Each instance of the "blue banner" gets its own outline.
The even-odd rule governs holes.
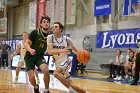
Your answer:
[[[111,0],[95,0],[94,11],[94,16],[100,16],[107,15],[111,14]]]
[[[123,5],[123,14],[124,16],[128,16],[130,12],[131,13],[136,13],[136,12],[132,6],[133,6],[133,5],[138,3],[138,0],[124,0]]]
[[[138,46],[136,45],[137,39],[140,39],[140,28],[136,28],[134,29],[119,30],[115,30],[104,32],[98,32],[96,38],[96,48],[135,48]]]

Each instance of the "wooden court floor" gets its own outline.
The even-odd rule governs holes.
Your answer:
[[[140,86],[133,86],[126,84],[118,84],[110,82],[91,79],[81,78],[79,77],[93,77],[98,79],[99,78],[106,78],[107,76],[96,73],[89,73],[81,76],[72,78],[74,83],[78,86],[79,86],[87,91],[89,92],[87,93],[140,93]],[[13,82],[15,75],[15,70],[0,70],[0,93],[34,93],[33,91],[33,87],[28,83],[26,81],[26,75],[24,71],[21,71],[19,75],[19,82],[15,84]],[[51,75],[50,89],[51,93],[68,93],[67,89],[56,79]],[[43,80],[42,80],[43,75],[41,74],[39,74],[39,77],[41,81],[40,85],[40,89],[41,93],[43,93],[44,88],[43,84]]]

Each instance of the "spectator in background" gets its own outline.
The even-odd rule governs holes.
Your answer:
[[[124,65],[125,61],[124,60],[124,56],[122,55],[122,51],[120,49],[117,49],[116,53],[117,51],[116,62],[116,67],[117,65],[116,69],[117,73],[117,77],[113,79],[118,80],[122,80],[122,78],[124,70]]]
[[[116,60],[115,64],[114,62],[111,63],[110,68],[110,76],[108,78],[114,78],[116,80],[121,80],[122,79],[122,75],[124,70],[123,71],[124,61],[124,57],[121,53],[121,51],[122,50],[118,49],[116,51],[117,53]],[[115,73],[116,71],[117,73]],[[113,73],[113,77],[112,76]],[[117,76],[115,75],[117,74]]]
[[[128,75],[129,70],[133,71],[132,72],[132,76],[134,76],[135,70],[135,52],[133,51],[129,53],[131,54],[130,55],[128,60],[125,64],[125,75],[126,73],[125,79],[128,79],[129,76]]]
[[[11,48],[8,44],[7,45],[5,41],[2,41],[2,47],[1,45],[2,53],[1,55],[2,59],[2,70],[4,68],[8,69],[8,52],[9,52]],[[6,62],[6,67],[5,65]]]
[[[128,78],[128,73],[127,70],[128,72],[128,67],[129,61],[128,61],[130,57],[130,52],[132,52],[132,50],[133,49],[129,48],[127,50],[127,55],[125,57],[125,63],[124,67],[125,73],[126,74],[125,78]]]
[[[128,59],[130,58],[130,54],[132,51],[132,49],[128,48],[127,50],[127,54],[125,58],[125,63],[128,63]]]

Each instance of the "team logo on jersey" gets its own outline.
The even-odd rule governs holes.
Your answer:
[[[55,48],[60,49],[64,49],[66,47],[64,46],[52,46]]]

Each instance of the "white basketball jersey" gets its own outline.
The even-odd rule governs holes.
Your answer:
[[[57,38],[53,35],[51,35],[52,37],[51,36],[52,40],[53,48],[57,49],[55,50],[59,49],[63,49],[70,46],[70,43],[69,42],[71,41],[69,37],[63,35],[59,38]],[[64,53],[59,53],[61,54],[53,55],[55,59],[55,62],[64,62],[68,60],[68,55]]]
[[[24,58],[26,52],[26,48],[25,50],[23,39],[21,42],[20,40],[20,54],[21,58]]]

